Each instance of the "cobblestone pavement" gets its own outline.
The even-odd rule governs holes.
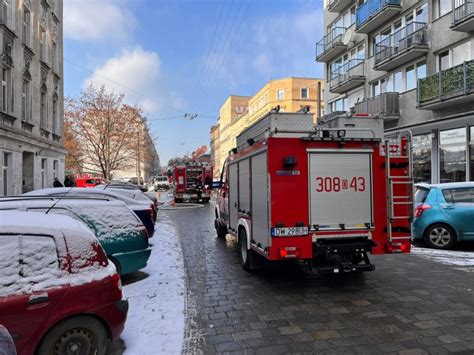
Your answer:
[[[421,354],[427,353],[438,354],[451,353],[474,354],[474,279],[472,274],[413,255],[391,255],[372,257],[376,271],[359,275],[315,276],[302,265],[295,264],[251,274],[244,271],[239,263],[236,241],[229,236],[224,240],[217,239],[213,226],[213,205],[203,208],[188,210],[164,211],[176,226],[183,249],[187,282],[186,325],[183,353],[199,353],[230,352],[251,354],[306,353],[370,354],[375,353]]]

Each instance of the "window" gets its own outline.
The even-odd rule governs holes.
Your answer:
[[[470,188],[457,188],[453,189],[447,189],[443,190],[443,194],[446,201],[446,202],[451,203],[474,203],[474,189]]]
[[[428,21],[428,12],[427,3],[423,4],[423,5],[416,9],[415,14],[415,18],[416,22],[425,23],[429,22]]]
[[[474,126],[471,126],[470,129],[470,181],[474,181]]]
[[[439,61],[438,66],[440,71],[448,69],[450,67],[449,62],[449,51],[446,51],[439,54]]]
[[[10,179],[11,173],[11,153],[9,153],[3,152],[2,161],[2,170],[3,188],[2,190],[3,196],[7,196],[11,194],[12,193],[11,188],[11,183]]]
[[[343,112],[348,110],[348,101],[347,97],[344,97],[331,102],[330,104],[331,112]]]
[[[54,160],[53,163],[53,179],[59,178],[58,177],[58,160]]]
[[[0,0],[1,2],[1,14],[3,22],[7,27],[12,28],[13,22],[12,23],[13,18],[11,2],[11,0]]]
[[[403,71],[398,71],[393,74],[393,88],[394,92],[396,92],[400,93],[403,91],[402,72]]]
[[[41,184],[42,188],[46,188],[46,176],[47,170],[46,172],[47,166],[47,159],[43,159],[45,158],[41,159]]]
[[[9,69],[3,67],[2,72],[2,112],[8,113],[8,87],[9,83],[8,81],[9,73]]]
[[[380,85],[379,81],[375,81],[377,82],[372,83],[372,96],[374,97],[380,95]]]
[[[52,110],[52,122],[53,132],[54,134],[58,134],[58,128],[59,123],[58,118],[58,102],[57,98],[54,97],[53,99]]]
[[[43,89],[41,93],[40,104],[40,128],[44,129],[45,130],[48,128],[47,123],[47,92],[44,90]]]
[[[47,34],[45,29],[41,26],[40,27],[40,39],[41,55],[41,59],[43,62],[47,62]]]
[[[427,183],[431,183],[431,163],[432,143],[431,134],[427,134],[423,135],[418,135],[413,137],[412,149],[413,167],[413,177],[415,182],[418,183],[423,182]]]
[[[452,8],[452,0],[438,0],[438,7],[439,17],[443,16],[448,13],[451,12]]]
[[[302,88],[301,91],[301,98],[304,99],[309,99],[309,88]]]
[[[279,89],[278,91],[277,89],[277,100],[284,100],[284,91],[283,89]]]
[[[440,145],[439,150],[440,172],[440,183],[453,182],[459,182],[466,181],[466,128],[459,128],[445,131],[440,131]]]
[[[417,81],[419,79],[425,78],[426,76],[426,61],[422,61],[418,63],[417,64],[417,71],[416,73],[417,77]]]
[[[416,86],[416,76],[415,69],[414,65],[407,67],[406,72],[406,89],[407,91],[415,88]]]
[[[471,58],[471,42],[469,41],[452,48],[451,53],[452,58],[451,63],[451,67],[453,67],[463,63],[465,61],[469,61]]]
[[[53,41],[52,46],[52,61],[53,71],[58,72],[58,56],[57,43]]]
[[[29,9],[25,6],[23,8],[23,43],[29,46],[31,45],[31,14]]]
[[[31,122],[31,108],[32,104],[31,97],[31,82],[28,80],[24,79],[23,81],[22,94],[22,120],[27,122]]]

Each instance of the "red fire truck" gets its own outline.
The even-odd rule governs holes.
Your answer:
[[[213,171],[212,166],[197,162],[192,162],[185,165],[179,165],[174,167],[174,201],[178,203],[186,201],[194,201],[208,203],[211,197]]]
[[[247,270],[256,269],[269,261],[296,260],[307,261],[312,270],[321,273],[337,273],[374,270],[374,265],[370,263],[368,254],[409,253],[411,246],[411,223],[413,207],[413,184],[411,175],[410,144],[410,135],[385,139],[383,133],[383,120],[375,117],[349,117],[328,122],[313,127],[312,115],[300,113],[270,113],[260,121],[243,131],[237,138],[237,145],[224,164],[217,197],[215,225],[218,237],[224,238],[228,233],[238,238],[242,267]]]

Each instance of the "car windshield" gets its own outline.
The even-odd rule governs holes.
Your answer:
[[[417,204],[424,203],[428,195],[429,191],[429,189],[422,187],[417,187],[415,193],[415,203]]]

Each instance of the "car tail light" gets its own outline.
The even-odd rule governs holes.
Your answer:
[[[281,248],[280,249],[280,257],[285,258],[296,258],[300,255],[300,251],[298,248],[294,247],[283,247]]]
[[[390,244],[387,244],[386,247],[388,253],[406,253],[408,250],[408,245],[404,243],[394,243]]]
[[[423,204],[418,206],[417,205],[415,212],[415,217],[419,218],[420,217],[421,217],[424,211],[432,208],[432,206],[427,204]]]
[[[117,273],[115,273],[112,277],[114,284],[119,291],[122,292],[122,285],[120,275]]]

